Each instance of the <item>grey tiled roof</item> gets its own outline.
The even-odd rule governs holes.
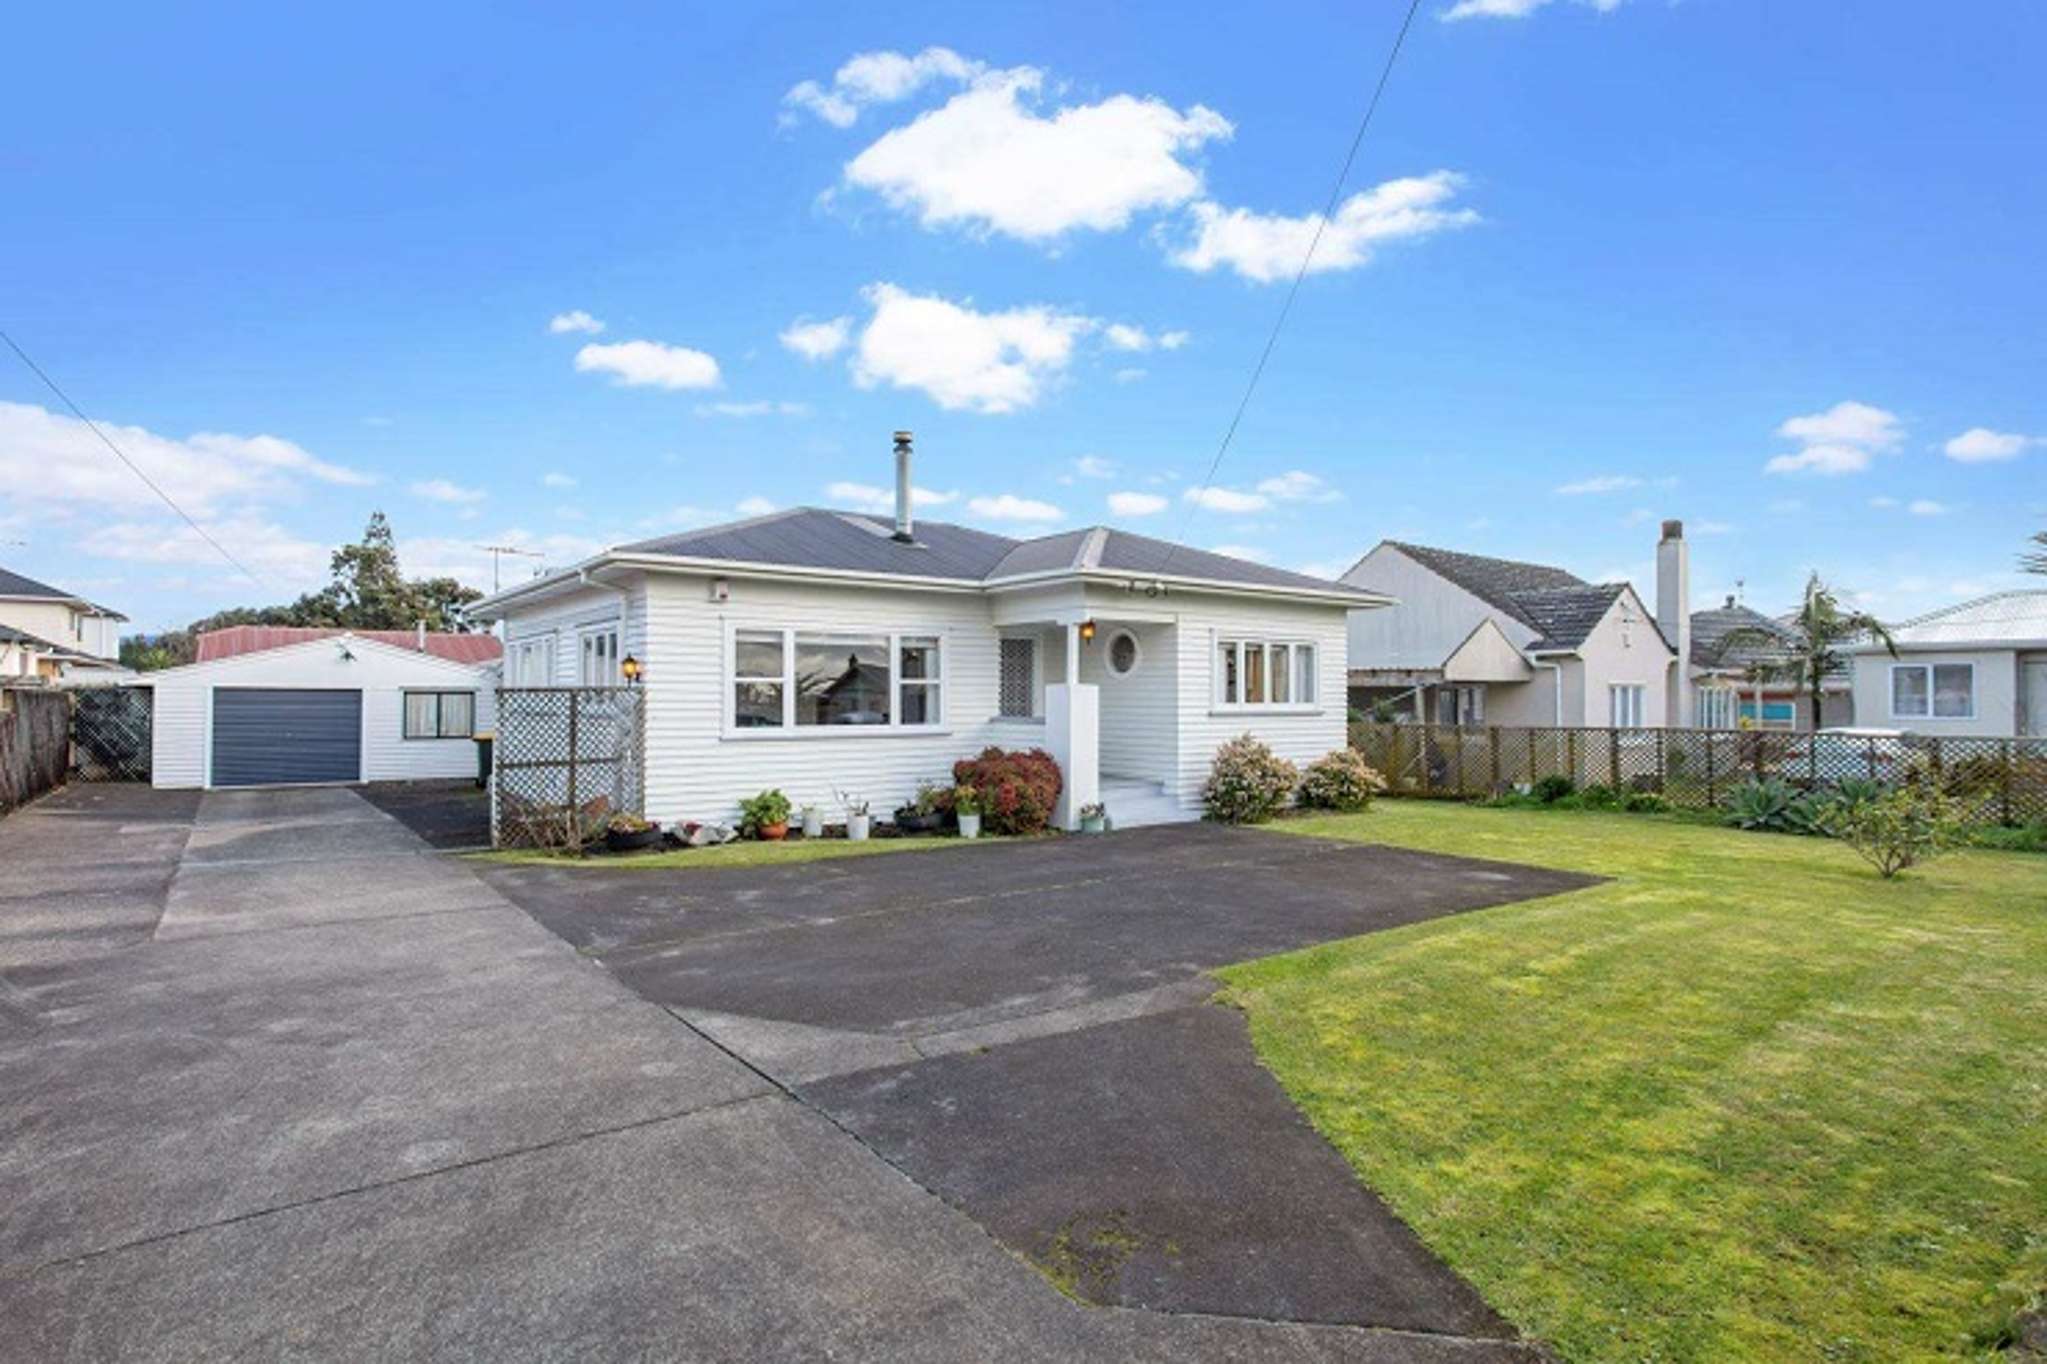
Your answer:
[[[1592,586],[1569,572],[1550,566],[1470,554],[1396,541],[1387,542],[1456,585],[1534,629],[1544,628],[1517,603],[1519,593]]]
[[[1522,591],[1511,595],[1520,615],[1542,634],[1529,648],[1533,650],[1571,649],[1580,645],[1605,616],[1614,602],[1626,588],[1624,583],[1574,586]]]
[[[1691,617],[1690,663],[1702,667],[1744,668],[1755,662],[1775,662],[1796,651],[1800,642],[1797,629],[1745,606],[1730,603],[1720,607],[1694,612]],[[1728,635],[1738,630],[1764,631],[1779,642],[1775,648],[1753,639],[1727,644]]]
[[[992,582],[1035,573],[1098,568],[1141,574],[1161,574],[1225,583],[1344,592],[1341,584],[1231,557],[1109,528],[1094,527],[1020,540],[941,521],[916,520],[911,545],[894,540],[892,518],[807,507],[621,546],[622,551],[927,578]]]
[[[81,600],[74,595],[6,569],[0,567],[0,597],[43,598],[60,601]]]

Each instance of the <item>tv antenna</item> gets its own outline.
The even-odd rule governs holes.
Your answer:
[[[493,592],[498,591],[500,586],[500,556],[507,555],[537,559],[545,559],[543,553],[512,546],[494,545],[481,545],[477,547],[492,555]]]

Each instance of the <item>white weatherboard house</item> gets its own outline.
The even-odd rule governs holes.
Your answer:
[[[1876,643],[1859,647],[1853,661],[1855,712],[1858,724],[1902,729],[1930,736],[2047,737],[2047,590],[2019,590],[1994,594],[1924,615],[1891,629],[1897,657]]]
[[[622,658],[638,660],[644,692],[645,813],[656,820],[732,820],[741,799],[768,788],[835,813],[838,791],[869,802],[882,818],[926,782],[950,783],[952,763],[988,747],[1048,749],[1061,765],[1064,789],[1056,821],[1072,828],[1078,806],[1100,799],[1122,826],[1199,817],[1201,789],[1219,744],[1249,731],[1295,762],[1311,760],[1345,744],[1345,613],[1383,600],[1375,593],[1099,526],[1025,540],[910,517],[907,437],[898,439],[896,519],[808,507],[615,548],[576,567],[509,588],[470,608],[472,617],[503,622],[507,686],[618,684]]]
[[[472,734],[490,729],[494,713],[492,664],[498,642],[487,636],[237,628],[204,635],[194,664],[143,675],[132,684],[153,689],[152,782],[156,787],[207,788],[373,782],[473,776],[478,765]]]

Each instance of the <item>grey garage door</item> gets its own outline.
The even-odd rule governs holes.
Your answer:
[[[213,692],[212,785],[235,786],[358,781],[361,777],[361,691],[355,690],[224,688]]]

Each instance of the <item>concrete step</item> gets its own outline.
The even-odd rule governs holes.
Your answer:
[[[1107,810],[1113,827],[1123,829],[1192,821],[1199,818],[1199,811],[1185,809],[1176,798],[1166,792],[1162,783],[1120,778],[1107,778],[1100,783],[1100,798]]]

